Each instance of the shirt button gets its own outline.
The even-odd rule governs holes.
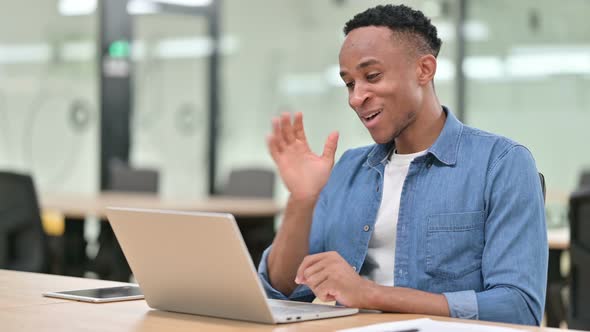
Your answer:
[[[426,164],[426,168],[430,168],[431,167],[433,163],[432,160],[428,160]]]
[[[352,267],[355,272],[357,270],[356,266],[354,266]]]
[[[370,230],[370,226],[368,225],[364,225],[363,229],[366,233],[367,232]]]

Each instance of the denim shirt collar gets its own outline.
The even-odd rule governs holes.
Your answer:
[[[456,164],[457,157],[460,139],[463,129],[463,125],[446,106],[442,106],[443,110],[447,116],[445,122],[444,127],[433,145],[428,149],[428,153],[431,154],[441,162],[446,165],[451,166]],[[394,146],[394,141],[388,143],[375,145],[368,155],[367,158],[366,166],[373,167],[381,163],[385,163]]]
[[[436,157],[441,162],[449,166],[455,165],[456,164],[461,135],[463,130],[463,125],[453,114],[447,107],[443,106],[443,110],[447,116],[443,129],[435,142],[428,150],[428,152]]]
[[[388,157],[394,146],[394,142],[393,141],[383,144],[376,144],[373,148],[369,153],[367,157],[367,161],[365,162],[364,166],[374,167],[380,163],[384,164]]]

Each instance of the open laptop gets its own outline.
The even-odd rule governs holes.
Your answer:
[[[155,210],[128,208],[107,208],[107,216],[135,277],[150,307],[162,310],[266,323],[284,323],[357,314],[358,309],[289,301],[267,299],[263,288],[234,218],[231,214]]]

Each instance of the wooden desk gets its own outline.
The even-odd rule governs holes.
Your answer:
[[[273,217],[282,210],[273,199],[257,199],[223,196],[217,196],[199,200],[177,199],[165,199],[153,194],[123,193],[117,192],[102,192],[94,195],[74,194],[41,194],[40,199],[40,204],[43,210],[50,210],[59,212],[67,218],[83,219],[88,216],[94,216],[106,220],[106,207],[111,206],[176,210],[219,212],[231,213],[238,217]]]
[[[124,285],[125,283],[106,281],[101,281],[97,285],[97,280],[71,277],[21,272],[5,270],[0,269],[0,312],[3,312],[6,308],[29,306],[34,306],[59,303],[67,303],[72,302],[67,300],[45,297],[41,296],[41,292],[48,291],[54,291],[72,289],[78,289],[101,286],[106,287],[111,286]]]
[[[546,193],[546,202],[549,204],[557,204],[561,205],[566,206],[569,204],[569,200],[572,192],[567,190],[548,189]]]
[[[548,235],[548,240],[549,248],[553,250],[553,249],[558,250],[568,250],[570,243],[570,233],[569,228],[565,227],[563,228],[549,229],[547,233]]]
[[[105,281],[0,270],[0,325],[4,331],[34,331],[45,330],[60,331],[64,330],[71,331],[81,330],[88,331],[132,331],[136,332],[149,331],[248,331],[328,331],[392,321],[429,317],[421,315],[389,314],[360,314],[348,317],[278,325],[268,325],[159,311],[150,309],[144,300],[99,304],[45,298],[41,296],[41,292],[91,287],[105,287],[120,284]],[[475,324],[488,324],[506,326],[529,331],[564,331],[555,329],[471,321],[437,317],[430,318],[440,320],[447,320],[467,322]],[[478,331],[476,325],[473,331]]]

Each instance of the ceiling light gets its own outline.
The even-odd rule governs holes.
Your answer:
[[[150,1],[140,0],[130,0],[127,5],[127,12],[132,15],[137,15],[152,14],[156,13],[160,11],[160,5],[156,3]]]
[[[187,6],[196,7],[201,7],[210,5],[213,1],[211,0],[158,0],[155,2],[161,3],[175,5]]]
[[[66,16],[74,16],[87,15],[91,14],[96,10],[97,4],[97,0],[59,0],[58,5],[58,11],[61,15]]]

